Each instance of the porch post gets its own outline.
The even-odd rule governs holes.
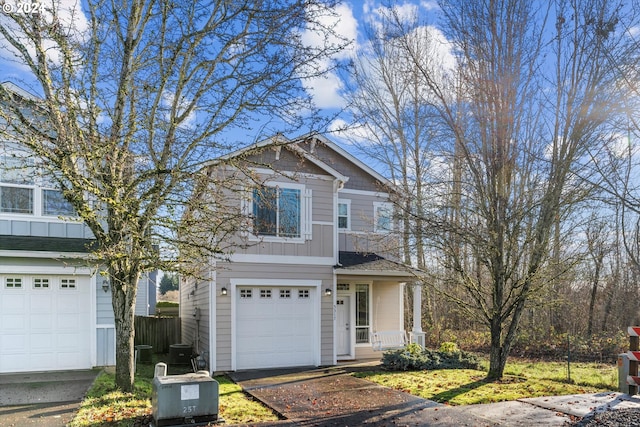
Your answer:
[[[422,330],[421,324],[422,320],[421,312],[422,306],[422,282],[413,282],[413,328],[411,334],[411,342],[416,343],[423,347],[425,346],[425,334]]]

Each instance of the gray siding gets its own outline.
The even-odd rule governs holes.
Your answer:
[[[102,278],[99,275],[97,279],[96,302],[96,323],[99,325],[111,325],[115,324],[114,316],[112,306],[111,295],[111,291],[105,292],[103,291],[101,286],[102,282]]]
[[[74,238],[85,238],[89,239],[94,237],[90,230],[82,223],[74,222],[48,221],[41,218],[36,219],[35,216],[33,219],[25,217],[25,219],[0,218],[0,235],[13,235],[28,236]]]
[[[340,200],[350,200],[351,230],[338,232],[338,245],[340,251],[374,253],[394,259],[398,257],[398,253],[400,241],[398,233],[374,233],[374,203],[383,203],[389,201],[383,194],[357,194],[346,192],[339,192],[338,196]]]
[[[97,343],[96,366],[111,366],[115,365],[115,328],[97,328]]]
[[[180,306],[181,328],[181,340],[183,344],[188,344],[192,346],[193,350],[200,354],[204,352],[208,351],[210,338],[209,327],[210,321],[209,298],[209,287],[216,285],[209,281],[190,277],[184,278],[180,278]],[[200,318],[196,319],[195,312],[196,308],[199,310]]]

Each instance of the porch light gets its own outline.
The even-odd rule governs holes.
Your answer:
[[[106,293],[109,289],[109,281],[106,279],[105,278],[102,282],[102,290]]]
[[[226,296],[227,294],[227,289],[226,287],[222,287],[221,290],[221,294],[222,296]]]
[[[325,296],[331,296],[332,294],[332,290],[331,288],[327,288],[326,290],[325,288]]]

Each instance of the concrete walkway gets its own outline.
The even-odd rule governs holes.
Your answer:
[[[101,370],[95,370],[40,372],[35,372],[0,375],[0,426],[7,427],[33,426],[46,427],[59,427],[66,426],[74,417],[84,396]]]
[[[285,420],[265,425],[279,426],[286,425],[309,426],[443,426],[565,426],[593,413],[626,408],[640,408],[640,397],[611,392],[580,395],[520,399],[516,401],[452,407],[414,396],[353,377],[350,373],[363,367],[343,366],[324,369],[290,370],[276,370],[237,372],[230,374],[233,380],[240,384],[244,390],[280,414]]]

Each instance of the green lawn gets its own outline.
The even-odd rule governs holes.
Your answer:
[[[130,427],[138,425],[144,420],[150,420],[153,369],[153,365],[139,365],[135,381],[135,392],[131,394],[115,390],[115,376],[112,372],[106,371],[100,375],[89,392],[74,420],[70,423],[69,427],[107,426]],[[273,421],[278,419],[274,413],[242,392],[241,388],[225,376],[216,376],[219,386],[219,415],[229,424],[240,424],[256,422]]]
[[[407,372],[360,372],[357,376],[386,386],[428,399],[453,405],[464,405],[513,400],[520,398],[589,393],[617,390],[617,371],[616,366],[591,363],[571,363],[571,381],[567,381],[567,363],[551,362],[521,362],[515,361],[507,364],[504,378],[498,382],[485,382],[486,371],[459,369]]]
[[[616,366],[590,363],[571,363],[571,381],[567,381],[567,363],[514,361],[507,364],[503,380],[499,382],[484,382],[486,371],[459,369],[407,372],[359,372],[354,375],[383,385],[432,400],[453,405],[479,404],[528,397],[590,393],[617,390],[617,371]],[[140,365],[136,380],[135,394],[127,394],[114,390],[114,374],[107,372],[101,374],[90,391],[74,421],[69,425],[73,427],[94,426],[134,426],[143,419],[148,419],[151,413],[151,384],[153,373],[153,365]],[[220,384],[219,414],[229,424],[273,421],[278,419],[273,412],[244,394],[239,387],[224,376],[214,377]]]

